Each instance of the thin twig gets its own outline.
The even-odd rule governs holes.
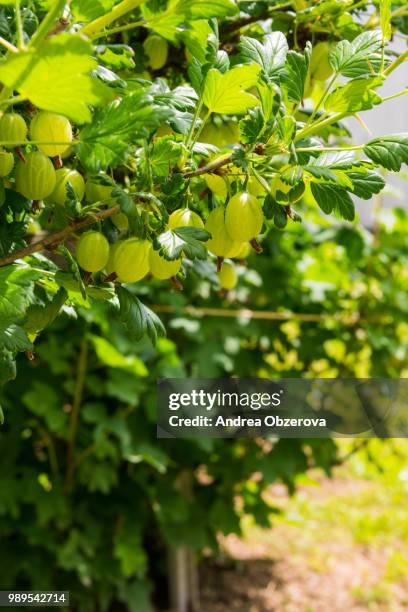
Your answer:
[[[208,307],[200,307],[188,306],[181,308],[168,305],[154,305],[150,307],[156,312],[166,314],[181,313],[198,317],[222,317],[280,321],[293,320],[309,322],[318,322],[330,320],[356,322],[360,320],[358,313],[348,314],[337,313],[331,314],[319,314],[284,312],[277,312],[243,309],[228,309]]]
[[[74,393],[72,409],[70,416],[67,455],[66,477],[65,484],[65,490],[68,494],[72,489],[75,470],[75,462],[74,457],[76,438],[79,416],[79,412],[82,401],[83,392],[87,366],[88,344],[85,339],[81,344],[77,367],[76,379]]]
[[[37,242],[33,243],[6,256],[0,259],[0,267],[10,264],[17,260],[28,256],[34,253],[40,252],[52,245],[55,245],[62,242],[70,235],[79,230],[110,217],[120,212],[120,206],[116,204],[116,206],[109,208],[79,220],[69,225],[64,229],[49,235]]]
[[[196,170],[185,173],[183,175],[184,178],[189,178],[202,175],[204,174],[211,173],[215,171],[221,167],[230,164],[232,161],[232,155],[224,158],[220,160],[220,159],[213,162]]]

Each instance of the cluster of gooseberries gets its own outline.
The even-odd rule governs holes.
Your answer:
[[[113,183],[107,180],[108,185],[92,176],[87,179],[76,169],[64,166],[62,160],[70,155],[72,150],[73,132],[70,121],[64,116],[46,111],[39,111],[32,117],[29,128],[23,116],[13,112],[6,113],[0,119],[0,140],[6,148],[0,149],[0,177],[4,179],[7,187],[15,190],[33,202],[44,201],[47,206],[63,206],[69,201],[69,185],[79,203],[85,198],[88,203],[112,201]],[[205,223],[198,214],[187,208],[180,208],[170,215],[167,228],[172,230],[181,227],[205,228],[211,235],[206,245],[210,253],[218,258],[218,275],[220,287],[226,290],[232,289],[237,283],[237,274],[233,262],[224,260],[245,259],[251,250],[250,243],[257,249],[256,238],[261,231],[264,219],[261,204],[257,197],[260,193],[259,184],[250,178],[245,190],[233,195],[225,206],[220,205],[211,211]],[[174,279],[180,271],[182,259],[168,261],[160,254],[149,240],[128,236],[129,223],[126,215],[120,212],[112,216],[111,220],[120,232],[119,239],[112,245],[101,231],[88,231],[81,236],[77,245],[76,254],[78,263],[83,270],[89,273],[105,272],[107,276],[124,283],[139,281],[149,273],[159,280]],[[156,47],[151,37],[146,40],[145,50],[153,67],[157,67],[166,60],[167,48]],[[228,187],[224,178],[215,174],[208,174],[205,178],[208,188],[218,196],[228,197]],[[26,145],[28,152],[23,154],[20,145]],[[16,164],[13,148],[19,158]],[[14,167],[14,181],[10,178]],[[159,48],[161,56],[156,55]]]

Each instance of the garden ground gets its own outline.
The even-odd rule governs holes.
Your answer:
[[[316,474],[303,477],[295,496],[289,498],[283,485],[272,487],[269,496],[271,504],[285,511],[282,515],[272,515],[272,529],[260,529],[244,519],[243,524],[244,537],[229,536],[223,539],[223,557],[204,568],[202,578],[202,600],[204,612],[298,612],[377,611],[398,612],[408,609],[408,447],[406,440],[384,442],[376,440],[350,458],[346,464],[336,469],[332,479]],[[348,452],[348,442],[344,442],[344,452]]]

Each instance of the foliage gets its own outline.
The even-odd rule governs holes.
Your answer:
[[[271,483],[280,479],[293,491],[297,475],[314,465],[329,470],[337,452],[332,441],[268,440],[155,442],[155,380],[170,376],[403,376],[407,374],[407,216],[401,211],[386,214],[371,232],[355,224],[354,197],[372,200],[384,187],[383,171],[397,172],[408,159],[407,134],[390,134],[355,146],[342,119],[384,103],[378,88],[408,56],[395,57],[387,41],[395,30],[406,31],[404,3],[310,1],[238,3],[233,0],[121,0],[25,1],[0,3],[0,105],[11,121],[0,121],[0,145],[12,153],[24,180],[26,156],[46,147],[63,147],[53,165],[75,169],[86,179],[85,200],[68,181],[64,205],[53,200],[53,171],[28,177],[26,195],[36,182],[49,193],[41,203],[18,194],[15,168],[0,180],[0,385],[18,378],[1,391],[6,419],[1,431],[0,514],[3,588],[69,589],[79,610],[107,609],[119,600],[132,610],[148,608],[154,581],[163,573],[164,547],[184,543],[198,550],[216,548],[216,533],[240,532],[240,518],[247,513],[265,525],[272,510],[260,493]],[[210,233],[202,228],[210,213],[244,190],[251,192],[263,208],[264,225],[244,266],[237,255],[249,245],[224,240],[235,248],[238,285],[225,296],[218,294],[217,258],[209,251]],[[184,259],[173,286],[184,284],[184,292],[169,291],[171,285],[149,278],[122,285],[116,277],[114,246],[128,237],[150,242],[166,260]],[[111,249],[106,269],[92,274],[81,269],[75,256],[78,238],[91,228],[105,235]],[[210,308],[244,308],[278,313],[282,320],[235,317],[209,318],[191,315],[191,306],[204,316]],[[46,141],[21,136],[16,113],[28,124],[39,110],[50,111]],[[74,138],[60,141],[54,112],[72,121]],[[197,215],[182,227],[169,226],[169,214],[187,208]],[[154,44],[144,44],[152,35],[161,37],[159,58]],[[187,479],[191,492],[182,492]]]
[[[3,555],[9,561],[2,571],[3,588],[69,588],[80,609],[89,610],[120,600],[131,609],[140,609],[164,573],[165,546],[187,543],[196,549],[216,547],[215,533],[240,533],[242,516],[266,526],[277,509],[260,494],[273,482],[284,482],[292,492],[297,480],[308,467],[317,466],[328,472],[338,453],[332,440],[162,440],[157,445],[155,418],[155,383],[157,378],[184,376],[210,377],[247,376],[275,377],[312,376],[406,376],[408,365],[406,284],[408,253],[406,212],[383,212],[374,242],[369,231],[340,224],[318,224],[316,213],[307,219],[307,227],[296,223],[285,233],[273,230],[264,258],[251,254],[247,266],[238,266],[239,280],[233,300],[209,294],[215,272],[206,261],[189,278],[186,294],[163,292],[160,281],[141,285],[138,294],[157,308],[172,308],[176,313],[166,316],[170,337],[157,339],[156,349],[145,337],[136,342],[117,318],[109,303],[81,304],[77,320],[69,308],[38,341],[34,362],[21,357],[17,382],[6,387],[4,402],[7,418],[0,435],[2,466],[0,477],[0,525]],[[182,308],[191,305],[199,309],[253,306],[270,312],[297,309],[298,314],[316,314],[316,321],[277,321],[237,318],[212,318],[186,315]],[[68,454],[72,438],[72,415],[80,392],[81,407],[73,454]],[[187,477],[190,482],[187,499],[180,484]],[[141,304],[129,288],[125,299]]]

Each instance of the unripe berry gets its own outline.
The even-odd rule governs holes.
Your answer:
[[[204,177],[208,188],[216,195],[223,198],[226,198],[228,194],[228,190],[226,182],[224,178],[215,174],[208,174]]]
[[[82,235],[77,246],[76,252],[76,256],[78,263],[82,269],[88,272],[98,272],[106,266],[109,258],[109,244],[107,239],[102,233],[95,231],[89,231]]]
[[[104,185],[98,182],[91,181],[93,179],[88,179],[85,184],[85,192],[86,200],[90,203],[102,201],[109,199],[114,188],[114,185]]]
[[[222,289],[231,290],[236,286],[238,278],[235,266],[231,263],[225,261],[222,265],[221,270],[217,273],[218,275],[220,286]]]
[[[203,228],[204,224],[202,220],[199,215],[187,208],[175,210],[170,216],[168,221],[168,225],[169,229],[175,229],[179,227],[190,227]]]
[[[70,144],[73,138],[71,122],[65,117],[58,114],[46,111],[41,111],[32,119],[30,127],[30,134],[33,141],[52,143],[50,144],[38,144],[36,145],[41,152],[50,157],[54,157],[66,153],[70,148]],[[66,144],[51,144],[53,143],[68,143]]]
[[[48,157],[38,151],[34,151],[28,155],[25,162],[19,161],[16,170],[16,188],[22,195],[28,199],[35,200],[41,200],[48,197],[54,190],[56,183],[56,173],[52,164]]]
[[[75,170],[64,167],[56,171],[56,185],[54,190],[47,200],[51,203],[54,203],[63,206],[68,199],[67,190],[67,184],[70,183],[79,201],[83,199],[85,191],[85,183],[81,174]]]
[[[3,178],[9,175],[12,170],[14,166],[14,158],[13,154],[8,152],[3,149],[0,149],[0,177]]]
[[[181,265],[181,259],[169,261],[160,255],[158,251],[155,251],[152,246],[149,253],[149,266],[151,274],[156,278],[163,280],[176,276],[180,269]]]
[[[25,120],[21,115],[14,113],[5,113],[0,119],[0,141],[14,143],[7,145],[3,145],[7,148],[13,148],[24,143],[26,141],[27,133],[27,126]]]
[[[122,231],[126,231],[129,227],[129,222],[128,218],[124,213],[120,212],[115,215],[112,216],[111,219],[113,223],[117,228],[118,230]]]
[[[264,219],[262,207],[256,197],[247,192],[243,192],[237,194],[230,199],[226,208],[225,221],[226,227],[229,234],[232,239],[239,242],[248,242],[255,238],[261,231]]]
[[[114,258],[114,270],[121,282],[135,282],[143,278],[149,272],[149,265],[148,260],[151,243],[146,240],[141,240],[137,238],[129,238],[121,243],[116,252]]]
[[[213,236],[205,243],[210,252],[219,257],[231,257],[230,253],[239,247],[238,246],[228,233],[225,224],[225,209],[222,207],[217,207],[209,215],[204,228]]]
[[[166,64],[168,55],[168,45],[165,39],[156,35],[152,35],[147,37],[143,44],[144,50],[148,57],[148,61],[149,67],[153,70],[159,70]]]

